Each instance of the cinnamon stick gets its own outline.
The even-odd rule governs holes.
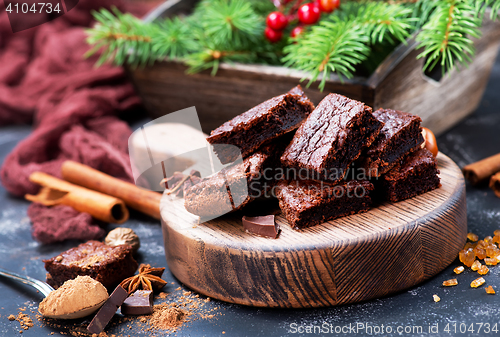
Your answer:
[[[492,176],[490,180],[489,187],[494,191],[496,196],[500,198],[500,172],[498,172],[498,173]]]
[[[491,177],[494,173],[500,172],[500,153],[468,165],[463,168],[463,172],[466,179],[474,185],[477,185],[485,181]]]
[[[121,224],[128,219],[129,213],[123,201],[113,197],[75,185],[42,172],[35,172],[30,175],[29,179],[33,182],[42,186],[42,187],[37,195],[26,194],[25,198],[31,201],[40,203],[46,206],[65,205],[72,207],[77,211],[90,213],[94,218],[102,221]]]
[[[62,166],[62,175],[65,180],[105,194],[113,196],[124,201],[126,205],[150,216],[157,219],[161,219],[160,212],[160,208],[161,194],[156,192],[146,190],[108,175],[83,164],[72,161],[65,161]]]

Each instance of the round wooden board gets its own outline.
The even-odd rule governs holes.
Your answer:
[[[344,217],[299,231],[293,230],[280,214],[276,218],[282,230],[278,239],[264,238],[246,233],[242,227],[240,211],[198,225],[199,218],[185,211],[182,199],[164,195],[161,210],[166,259],[170,270],[182,283],[200,293],[224,301],[252,306],[296,308],[329,306],[357,302],[380,297],[414,286],[440,272],[454,260],[466,241],[467,227],[465,188],[463,176],[457,165],[448,157],[440,153],[438,157],[442,187],[405,201],[378,205],[366,213]],[[267,202],[276,210],[277,204]]]

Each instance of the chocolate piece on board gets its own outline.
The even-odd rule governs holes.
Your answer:
[[[274,215],[269,215],[265,216],[261,216],[251,217],[243,216],[242,219],[243,227],[246,232],[266,237],[273,238],[277,238],[279,234],[280,230],[279,224],[276,223],[274,219]]]

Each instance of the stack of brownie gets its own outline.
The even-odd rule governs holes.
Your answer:
[[[282,174],[272,176],[270,183],[283,213],[293,228],[298,229],[310,226],[343,216],[367,211],[371,206],[374,194],[380,199],[395,202],[409,198],[436,188],[440,186],[436,160],[429,151],[422,147],[424,140],[421,133],[420,118],[411,114],[383,108],[372,113],[372,108],[362,103],[337,94],[328,94],[315,109],[298,85],[286,94],[271,99],[240,115],[213,131],[207,140],[212,144],[221,162],[226,163],[236,160],[240,151],[244,161],[204,180],[187,191],[185,200],[186,210],[201,216],[223,209],[227,211],[240,209],[257,196],[250,193],[237,202],[227,186],[230,179],[239,179],[248,186],[258,181],[259,190],[263,190],[262,172],[269,168]],[[231,204],[217,205],[217,193],[229,193]],[[356,174],[350,175],[349,170],[355,170]]]

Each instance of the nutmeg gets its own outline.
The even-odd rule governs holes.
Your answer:
[[[105,244],[112,246],[116,246],[120,245],[127,244],[131,245],[134,253],[138,250],[140,246],[140,242],[139,238],[135,232],[129,228],[119,227],[109,232],[105,239]]]
[[[435,136],[432,131],[427,128],[423,127],[422,128],[422,134],[425,141],[421,146],[423,148],[427,148],[432,154],[435,158],[437,156],[438,152],[437,142]]]

